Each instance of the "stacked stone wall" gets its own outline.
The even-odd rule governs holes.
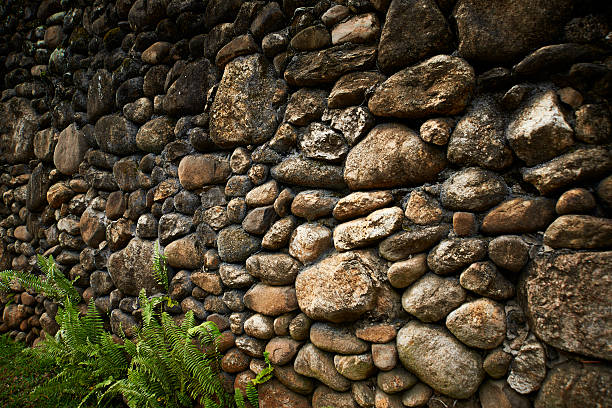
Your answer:
[[[3,78],[0,105],[0,268],[37,272],[36,255],[52,255],[82,294],[103,312],[107,329],[132,335],[139,322],[137,295],[143,287],[150,296],[162,291],[151,273],[154,244],[158,240],[170,267],[170,294],[179,304],[167,309],[178,321],[191,309],[199,321],[213,320],[222,331],[223,370],[230,388],[244,383],[262,368],[264,351],[268,351],[277,377],[260,388],[261,408],[294,407],[612,407],[612,219],[611,111],[612,81],[612,11],[607,2],[559,0],[281,0],[277,2],[233,0],[5,0],[0,6],[0,72]],[[44,334],[55,334],[57,304],[17,286],[0,301],[1,331],[32,344]]]

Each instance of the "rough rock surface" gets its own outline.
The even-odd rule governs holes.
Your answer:
[[[161,292],[163,289],[157,284],[152,272],[151,268],[153,257],[153,242],[133,238],[125,248],[120,251],[113,253],[108,260],[108,269],[111,277],[116,287],[121,290],[124,294],[132,296],[138,296],[140,289],[146,289],[149,295]]]

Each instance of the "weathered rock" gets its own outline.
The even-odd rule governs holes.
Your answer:
[[[561,215],[568,214],[578,214],[591,212],[596,206],[595,198],[591,192],[583,188],[574,188],[563,193],[559,198],[555,206],[556,213]]]
[[[125,248],[110,255],[108,259],[108,270],[115,286],[125,294],[131,296],[138,296],[140,289],[145,289],[149,295],[161,292],[164,289],[157,283],[152,271],[153,255],[153,242],[133,238]]]
[[[274,337],[266,346],[266,350],[270,355],[269,357],[272,364],[279,365],[283,365],[289,363],[293,358],[297,352],[300,346],[300,343],[290,338],[284,337]],[[245,321],[245,331],[247,326]]]
[[[158,235],[162,244],[166,244],[173,240],[190,232],[193,225],[190,217],[185,216],[175,213],[171,213],[169,214],[165,214],[160,218],[158,226]]]
[[[96,248],[105,238],[106,226],[104,218],[104,213],[98,212],[89,207],[88,207],[81,216],[79,224],[82,240],[91,247]]]
[[[612,170],[612,157],[609,151],[603,147],[590,147],[588,148],[579,148],[574,151],[555,158],[552,160],[536,167],[523,169],[521,170],[524,180],[534,185],[542,194],[547,195],[556,191],[568,185],[606,175]]]
[[[262,408],[311,408],[307,398],[288,389],[276,379],[273,379],[258,387],[258,390],[260,395],[259,400],[259,406]]]
[[[55,147],[58,139],[58,134],[56,130],[52,128],[48,128],[43,130],[42,130],[35,133],[33,141],[33,148],[34,154],[37,158],[46,162],[52,161],[53,159]]]
[[[612,394],[610,388],[612,380],[612,371],[608,366],[600,364],[581,364],[570,361],[555,367],[550,370],[534,403],[535,408],[550,408],[578,406],[587,406],[592,407],[612,405]]]
[[[612,243],[612,220],[608,218],[602,218],[585,215],[563,215],[555,220],[546,230],[544,234],[544,243],[549,246],[556,248],[587,249],[598,249],[609,248]]]
[[[454,164],[479,166],[493,170],[500,170],[509,166],[512,162],[512,152],[506,143],[505,133],[505,123],[501,112],[493,98],[482,97],[472,102],[467,113],[457,124],[449,140],[447,155],[448,160]]]
[[[270,173],[273,178],[282,183],[295,185],[299,186],[340,190],[346,187],[343,176],[343,171],[342,167],[333,165],[297,156],[287,159],[272,168]]]
[[[494,208],[487,214],[483,220],[481,230],[487,234],[504,234],[525,233],[539,231],[547,227],[554,217],[554,203],[550,200],[542,197],[538,197],[533,199],[521,198],[515,198],[504,202]]]
[[[480,169],[475,167],[471,167],[453,174],[450,178],[443,183],[440,198],[443,205],[451,210],[472,211],[482,211],[492,207],[502,201],[507,194],[508,188],[503,179],[492,172]]]
[[[407,407],[419,407],[425,405],[429,400],[433,394],[433,390],[425,384],[419,382],[407,391],[402,395],[402,403]]]
[[[443,278],[431,273],[428,273],[411,285],[404,293],[402,297],[402,307],[409,313],[415,316],[424,322],[435,322],[447,316],[449,312],[461,305],[466,298],[466,292],[455,279],[447,278]]]
[[[475,79],[473,68],[462,58],[440,55],[431,58],[417,65],[405,69],[393,75],[377,88],[367,104],[373,114],[379,116],[415,119],[435,115],[452,115],[461,112],[466,106],[473,90]]]
[[[133,337],[136,335],[138,327],[139,326],[136,320],[133,316],[122,311],[118,309],[114,309],[110,314],[110,322],[111,328],[114,333],[118,335],[123,335],[129,337]]]
[[[137,190],[139,186],[138,180],[139,176],[138,171],[138,165],[135,161],[127,159],[122,159],[114,164],[113,169],[113,174],[115,181],[120,189],[123,191],[130,192]]]
[[[168,143],[174,140],[174,122],[168,117],[163,116],[149,121],[140,128],[136,136],[136,143],[139,149],[146,152],[159,154]]]
[[[62,173],[66,175],[71,175],[77,172],[80,164],[83,160],[86,152],[89,147],[87,142],[81,131],[78,130],[75,124],[71,124],[59,134],[58,141],[54,151],[53,160],[56,168]]]
[[[332,406],[339,408],[359,408],[349,392],[336,392],[322,384],[315,389],[312,400],[312,408],[324,408]]]
[[[246,232],[258,235],[263,235],[274,221],[278,217],[272,205],[269,206],[259,207],[252,210],[247,214],[242,223],[242,226]]]
[[[68,202],[74,195],[74,193],[72,189],[64,183],[56,183],[47,189],[46,197],[50,207],[53,208],[58,208],[64,203]]]
[[[277,126],[275,110],[272,104],[277,87],[275,74],[273,68],[262,55],[256,54],[249,56],[239,57],[227,64],[213,103],[210,116],[210,136],[214,143],[223,148],[264,142],[273,136]]]
[[[300,394],[307,395],[311,393],[314,389],[314,382],[311,378],[300,375],[294,369],[292,364],[288,364],[284,366],[274,366],[276,380],[277,379],[288,388],[293,391]]]
[[[321,322],[316,322],[310,326],[310,341],[319,349],[335,353],[346,354],[359,354],[367,352],[369,346],[366,342],[356,337],[350,328],[330,324]]]
[[[229,62],[235,58],[240,56],[252,54],[257,52],[259,48],[251,34],[245,34],[235,38],[223,47],[217,54],[215,60],[216,67],[222,68]]]
[[[612,355],[606,345],[609,341],[605,322],[610,320],[611,301],[608,295],[607,275],[612,257],[612,252],[601,252],[543,253],[535,258],[520,281],[519,291],[526,303],[526,314],[531,327],[539,338],[551,345],[566,351],[591,356],[597,358],[610,359]]]
[[[508,371],[511,362],[513,358],[511,354],[504,352],[501,348],[497,348],[499,349],[492,350],[486,357],[483,362],[483,368],[487,373],[490,376],[495,379],[499,379],[505,377]]]
[[[486,297],[497,300],[502,300],[512,298],[515,293],[514,285],[505,278],[497,269],[493,263],[486,261],[484,262],[476,262],[469,266],[460,276],[460,285],[466,289]]]
[[[391,394],[395,394],[410,388],[416,384],[418,380],[413,374],[400,367],[398,367],[390,371],[384,372],[380,372],[377,376],[377,385],[384,393]]]
[[[375,306],[375,284],[386,271],[381,259],[371,252],[365,251],[352,251],[333,255],[304,270],[298,275],[295,285],[298,302],[301,310],[313,319],[340,322],[354,320]]]
[[[286,81],[293,86],[316,86],[320,84],[330,83],[347,73],[367,68],[373,64],[376,57],[376,48],[372,47],[358,46],[345,44],[326,49],[322,51],[303,54],[293,57],[286,68],[284,76]]]
[[[374,366],[371,354],[362,354],[358,355],[350,355],[346,356],[342,355],[334,355],[334,364],[337,371],[346,378],[352,381],[357,381],[365,379],[371,376],[376,370],[375,366]]]
[[[320,350],[310,343],[308,343],[300,349],[294,362],[294,369],[299,374],[317,379],[329,387],[337,391],[347,391],[350,387],[350,381],[338,373],[335,369],[332,354]]]
[[[288,285],[293,283],[300,269],[300,263],[289,255],[278,253],[259,253],[249,257],[246,261],[246,268],[249,273],[256,278],[260,279],[264,283],[270,285]]]
[[[305,126],[312,122],[320,119],[325,109],[327,104],[326,102],[328,93],[324,90],[320,89],[302,88],[291,95],[285,113],[284,120],[289,123],[298,126]]]
[[[341,108],[353,105],[360,105],[364,100],[366,91],[384,81],[385,77],[377,72],[357,72],[347,74],[338,79],[331,91],[328,98],[328,104],[329,108]]]
[[[407,231],[401,231],[387,238],[380,243],[379,248],[380,255],[384,258],[390,261],[397,261],[408,258],[412,254],[423,252],[435,245],[443,238],[446,237],[450,229],[448,225],[442,225],[419,228]]]
[[[348,42],[355,43],[368,43],[376,40],[380,31],[380,24],[375,13],[368,13],[355,16],[335,26],[332,31],[331,36],[331,42],[335,45]]]
[[[244,297],[244,304],[249,308],[259,313],[270,316],[277,316],[298,309],[298,303],[296,297],[296,290],[291,286],[270,286],[260,283],[248,290]]]
[[[326,28],[318,25],[307,27],[295,34],[290,43],[290,46],[297,51],[311,51],[327,47],[331,42],[331,38],[330,34]]]
[[[437,391],[454,398],[468,398],[476,392],[485,375],[482,369],[482,360],[479,354],[467,348],[443,328],[435,325],[429,325],[411,321],[398,332],[397,343],[399,357],[405,367],[416,375],[421,380]]]
[[[184,269],[196,269],[201,267],[203,261],[198,243],[196,237],[193,235],[188,236],[172,242],[166,246],[164,253],[167,258],[168,265],[169,265],[175,268]]]
[[[220,231],[217,241],[217,246],[221,260],[228,262],[243,262],[253,253],[260,249],[260,240],[244,231],[245,230],[238,226],[231,226]]]
[[[94,135],[97,143],[103,151],[110,153],[123,155],[136,152],[137,148],[136,142],[137,126],[119,115],[109,115],[101,118],[96,122]]]
[[[482,259],[486,256],[487,250],[487,241],[480,238],[456,238],[444,240],[429,253],[427,261],[431,270],[438,274],[445,275],[454,273],[464,267]]]
[[[481,404],[483,408],[528,408],[532,405],[529,400],[512,389],[509,386],[504,380],[495,381],[489,380],[482,384],[479,390],[479,396]]]
[[[270,250],[279,249],[286,246],[289,242],[292,233],[296,226],[296,221],[294,217],[290,216],[281,219],[275,222],[264,236],[262,240],[262,247]]]
[[[419,130],[421,138],[426,142],[441,146],[446,145],[451,135],[452,128],[456,122],[450,118],[435,118],[426,120],[421,126]],[[448,159],[451,159],[450,154]]]
[[[216,82],[214,69],[208,59],[203,58],[188,64],[181,70],[181,74],[177,75],[176,79],[169,87],[162,103],[164,112],[174,116],[178,116],[191,113],[196,114],[203,112],[206,101],[207,90]]]
[[[470,60],[491,63],[502,63],[509,62],[541,45],[551,41],[556,37],[571,9],[570,3],[565,0],[557,0],[553,2],[510,1],[498,2],[493,5],[488,2],[479,0],[461,0],[456,6],[452,14],[457,23],[459,42],[459,54]]]
[[[331,119],[331,128],[341,132],[347,142],[351,146],[355,145],[374,125],[375,121],[373,116],[366,107],[360,106],[355,106],[344,109],[339,109],[327,110],[323,116],[323,120]]]
[[[482,298],[464,304],[450,313],[446,319],[446,327],[461,341],[468,346],[483,349],[493,349],[502,343],[506,334],[506,317],[503,306],[491,300]]]
[[[373,192],[354,192],[340,199],[335,206],[333,210],[333,217],[342,221],[368,214],[373,211],[385,206],[389,204],[393,201],[393,197],[391,193],[387,191],[377,191]]]
[[[401,227],[403,216],[403,211],[398,207],[392,207],[390,208],[376,210],[366,217],[344,223],[337,226],[334,231],[333,237],[336,250],[340,251],[344,251],[361,247],[367,246],[389,235]]]
[[[310,221],[319,218],[331,215],[332,211],[339,199],[336,195],[328,191],[322,190],[306,190],[297,194],[291,204],[291,211],[295,216],[305,218]]]
[[[397,333],[395,327],[390,324],[380,323],[378,324],[369,324],[365,326],[357,328],[355,334],[357,337],[366,341],[376,343],[386,343],[394,339]]]
[[[576,138],[587,143],[602,144],[609,142],[612,129],[612,119],[609,110],[603,105],[586,104],[580,107],[575,113],[576,117],[575,134]]]
[[[194,190],[210,184],[217,184],[225,182],[229,176],[231,172],[228,160],[224,157],[210,154],[203,154],[201,155],[193,155],[185,156],[181,161],[179,165],[178,174],[181,185],[188,190]]]
[[[292,234],[289,249],[289,254],[305,264],[311,263],[318,258],[332,246],[332,233],[327,227],[313,223],[307,223],[297,227]]]
[[[172,44],[162,41],[160,41],[153,44],[146,49],[142,52],[141,57],[142,61],[148,64],[152,65],[156,65],[162,63],[167,57],[170,51]]]
[[[387,276],[391,285],[397,288],[405,288],[409,286],[423,275],[428,270],[427,263],[427,258],[426,254],[419,254],[406,260],[394,263],[387,271]]]
[[[89,121],[93,123],[100,117],[110,113],[114,110],[115,100],[115,94],[112,83],[112,77],[110,73],[103,69],[99,69],[94,75],[88,87],[87,104],[87,116]]]
[[[347,157],[344,172],[344,179],[351,190],[382,188],[418,184],[433,180],[436,176],[446,165],[446,161],[442,153],[421,140],[417,134],[404,125],[396,124],[384,124],[376,127],[360,142],[350,151]]]
[[[46,197],[49,185],[49,170],[44,167],[42,163],[39,163],[33,170],[29,179],[25,190],[26,198],[26,208],[31,211],[37,211],[42,209],[47,204]]]
[[[318,159],[328,161],[337,161],[343,158],[348,151],[348,146],[343,136],[326,125],[316,122],[310,124],[304,132],[300,135],[299,144],[301,150],[305,157],[312,159]]]
[[[384,71],[394,71],[433,55],[446,53],[452,49],[453,36],[444,17],[434,0],[393,0],[388,10],[382,32],[379,48],[378,63]],[[411,27],[410,31],[405,29]]]
[[[544,347],[535,338],[531,338],[523,343],[517,355],[512,362],[510,372],[507,381],[510,387],[521,394],[528,394],[539,389],[546,375],[546,357]]]
[[[255,314],[247,319],[244,323],[244,330],[246,334],[254,338],[268,340],[274,337],[273,318],[259,314]],[[298,351],[295,349],[294,354]]]
[[[529,166],[538,164],[557,156],[573,144],[573,131],[565,119],[558,105],[558,99],[556,93],[551,90],[534,96],[508,126],[506,135],[509,143],[516,155]]]

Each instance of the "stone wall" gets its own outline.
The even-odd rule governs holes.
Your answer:
[[[611,137],[612,56],[611,8],[602,2],[561,0],[281,0],[277,2],[232,0],[5,0],[0,7],[0,71],[3,77],[0,118],[0,268],[36,271],[36,254],[52,255],[82,293],[107,315],[107,328],[116,332],[121,324],[129,336],[138,322],[137,293],[144,287],[151,296],[161,290],[150,273],[154,243],[158,239],[171,267],[170,295],[181,304],[168,311],[178,319],[189,309],[201,320],[214,320],[223,332],[223,368],[229,384],[241,384],[261,368],[264,349],[270,352],[277,378],[260,388],[261,407],[541,407],[612,406],[612,304]],[[32,344],[44,332],[54,334],[56,304],[16,286],[14,294],[4,297],[2,331]]]

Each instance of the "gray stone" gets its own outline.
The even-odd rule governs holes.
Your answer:
[[[424,322],[434,322],[444,318],[453,310],[465,301],[467,293],[459,284],[455,279],[447,278],[443,278],[431,273],[428,273],[411,285],[404,293],[402,297],[402,305],[405,310],[419,319]]]
[[[347,391],[350,387],[350,381],[338,373],[335,369],[332,354],[320,350],[310,343],[308,343],[300,349],[294,362],[294,368],[297,373],[309,377],[315,378],[336,391]]]
[[[399,261],[407,258],[411,255],[425,251],[438,243],[442,239],[448,235],[450,229],[449,225],[444,224],[436,226],[416,228],[406,231],[399,232],[387,238],[380,243],[379,248],[380,255],[384,258],[390,261]]]
[[[78,130],[75,124],[71,124],[59,134],[59,136],[53,157],[53,161],[56,168],[63,174],[68,175],[72,175],[77,172],[80,164],[83,160],[86,152],[89,147],[87,142],[82,132]]]
[[[158,234],[160,239],[160,243],[164,245],[168,243],[174,239],[187,234],[190,231],[193,224],[191,218],[189,217],[174,213],[169,214],[165,214],[159,219]]]
[[[511,388],[521,394],[528,394],[539,389],[546,375],[546,357],[544,347],[533,337],[526,340],[519,350],[511,365],[510,372],[507,381]]]
[[[270,285],[288,285],[293,283],[300,269],[300,263],[289,255],[278,253],[259,253],[249,257],[246,261],[246,268],[249,274],[260,280],[264,283]]]
[[[347,142],[351,146],[355,145],[374,125],[375,121],[373,116],[366,107],[360,106],[355,106],[344,109],[338,109],[328,110],[323,117],[323,120],[331,119],[331,128],[340,132],[341,132]]]
[[[321,322],[316,322],[310,326],[310,341],[319,349],[335,353],[346,354],[361,354],[367,352],[369,347],[368,343],[356,337],[350,328]]]
[[[125,248],[110,255],[108,259],[108,270],[115,286],[125,294],[131,296],[137,296],[140,290],[144,288],[149,295],[161,292],[163,289],[156,281],[153,275],[152,269],[153,259],[153,242],[133,238]]]
[[[410,388],[416,384],[418,380],[413,374],[400,367],[398,367],[390,371],[377,373],[377,385],[382,391],[388,394],[395,394]]]
[[[313,159],[317,159],[334,162],[342,159],[348,151],[348,146],[343,136],[326,125],[316,122],[310,124],[307,128],[301,135],[299,139],[299,145],[301,150],[305,157]]]
[[[482,260],[487,255],[487,241],[480,238],[455,238],[445,240],[435,247],[428,255],[428,264],[431,270],[438,274],[445,275],[452,274],[474,262]]]
[[[401,227],[403,216],[403,211],[398,207],[392,207],[374,211],[366,217],[346,222],[337,226],[334,230],[333,238],[336,250],[340,251],[344,251],[366,246],[386,237]]]
[[[464,304],[450,313],[446,319],[446,327],[461,341],[465,344],[471,347],[485,349],[492,349],[500,345],[506,337],[506,317],[504,309],[501,305],[489,299],[482,298]]]
[[[475,167],[471,167],[455,173],[443,183],[440,198],[443,205],[447,208],[453,210],[477,212],[487,210],[502,201],[508,193],[508,187],[501,177],[492,172]]]
[[[94,123],[100,117],[113,111],[115,106],[115,94],[112,83],[112,77],[110,73],[103,69],[99,69],[94,75],[89,84],[87,99],[87,116],[90,123]]]

